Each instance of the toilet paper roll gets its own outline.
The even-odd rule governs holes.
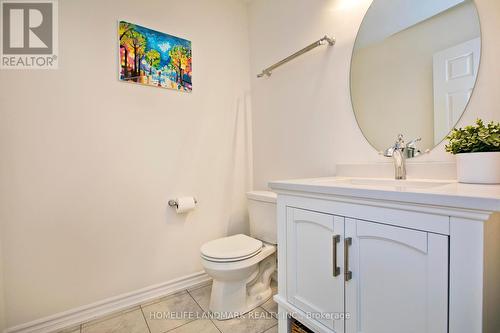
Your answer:
[[[180,214],[186,213],[194,209],[196,205],[196,200],[192,197],[180,197],[176,199],[177,203],[176,211],[179,215]]]

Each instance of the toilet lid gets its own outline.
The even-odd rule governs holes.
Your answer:
[[[242,234],[226,237],[207,242],[201,248],[201,254],[206,257],[217,259],[230,259],[247,258],[256,254],[262,249],[262,242],[258,240]]]

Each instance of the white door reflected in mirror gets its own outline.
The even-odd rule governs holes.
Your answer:
[[[473,91],[479,67],[479,62],[481,51],[481,45],[480,38],[477,38],[436,53],[433,58],[434,92],[434,141],[435,145],[439,144],[442,139],[447,136],[450,131],[458,122],[469,101]]]

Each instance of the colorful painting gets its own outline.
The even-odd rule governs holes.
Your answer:
[[[192,57],[191,42],[184,39],[149,29],[141,26],[123,21],[119,21],[119,43],[120,65],[119,74],[120,80],[129,82],[184,91],[188,92],[192,92]]]

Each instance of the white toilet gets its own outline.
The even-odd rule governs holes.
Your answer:
[[[260,191],[247,192],[251,237],[241,234],[222,238],[207,242],[201,248],[202,265],[207,273],[213,280],[209,309],[220,319],[227,319],[251,311],[265,302],[273,295],[270,285],[271,277],[276,269],[276,194],[272,192]]]

